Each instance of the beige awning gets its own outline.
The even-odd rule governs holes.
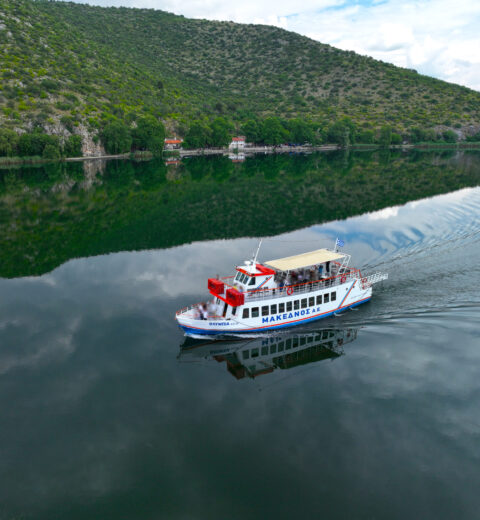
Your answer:
[[[339,253],[333,252],[326,249],[320,249],[318,250],[298,255],[270,261],[264,262],[267,265],[275,269],[282,271],[287,271],[295,269],[303,268],[318,264],[343,258],[346,255]]]

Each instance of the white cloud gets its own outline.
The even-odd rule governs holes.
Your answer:
[[[443,0],[427,0],[419,2],[408,2],[400,4],[394,0],[390,0],[382,4],[371,6],[361,6],[353,13],[347,9],[338,9],[332,12],[301,15],[290,28],[320,41],[331,44],[345,50],[351,50],[404,67],[413,68],[422,73],[480,90],[480,35],[478,29],[480,25],[480,3],[469,0],[460,0],[454,3]]]

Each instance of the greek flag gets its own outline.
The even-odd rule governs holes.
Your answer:
[[[337,246],[339,247],[343,247],[344,245],[344,241],[340,239],[337,238],[336,241],[336,248]]]

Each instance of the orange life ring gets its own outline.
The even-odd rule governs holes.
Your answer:
[[[345,275],[341,277],[341,283],[345,283],[346,279],[346,276]]]
[[[288,287],[286,293],[287,291],[287,295],[292,295],[294,291],[293,287],[289,286],[291,287]]]

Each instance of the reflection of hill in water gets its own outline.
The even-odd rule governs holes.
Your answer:
[[[196,240],[272,235],[335,219],[339,219],[480,183],[480,153],[432,152],[386,152],[328,153],[295,156],[279,155],[248,158],[242,163],[234,164],[226,157],[190,158],[175,166],[166,166],[162,161],[132,162],[112,161],[101,165],[98,171],[88,162],[84,173],[82,164],[56,164],[33,168],[0,170],[0,217],[4,225],[0,226],[1,276],[10,277],[43,274],[70,259],[120,251],[171,247]]]
[[[244,340],[230,341],[221,341],[197,340],[187,337],[180,348],[179,359],[185,361],[214,360],[218,362],[225,362],[228,370],[235,378],[240,379],[247,377],[253,378],[270,373],[277,369],[283,370],[328,359],[335,359],[343,354],[343,346],[355,340],[357,336],[357,329],[323,329],[305,333],[281,333]]]

